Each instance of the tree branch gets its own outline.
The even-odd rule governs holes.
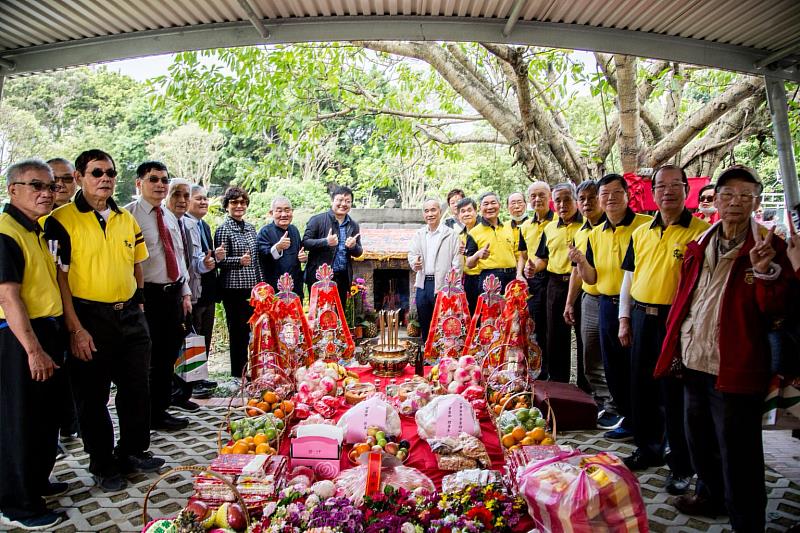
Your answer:
[[[474,133],[466,135],[454,136],[449,135],[447,132],[417,123],[414,127],[435,142],[447,145],[466,144],[473,143],[510,145],[511,143],[498,134],[492,135],[488,133]]]

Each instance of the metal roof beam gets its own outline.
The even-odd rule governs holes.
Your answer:
[[[510,36],[519,19],[521,12],[527,0],[516,0],[512,8],[508,18],[502,31],[502,35],[507,38]]]
[[[762,68],[767,67],[776,62],[796,52],[800,51],[800,39],[796,39],[798,40],[758,61],[756,61],[754,66],[757,68]]]
[[[618,53],[706,66],[800,82],[800,70],[796,67],[771,70],[754,65],[766,55],[755,49],[650,33],[569,24],[521,21],[514,27],[513,39],[502,36],[506,21],[449,17],[413,17],[364,16],[342,18],[330,17],[279,20],[264,26],[270,33],[269,44],[361,40],[464,41],[467,35],[470,41],[528,45]],[[34,47],[4,52],[3,59],[16,63],[15,76],[65,67],[189,50],[243,46],[264,44],[264,40],[247,21],[136,32]]]
[[[788,105],[784,80],[779,79],[769,76],[765,76],[767,98],[772,119],[774,138],[775,138],[781,177],[784,189],[786,206],[800,213],[800,186],[798,180],[793,149],[793,143],[788,118]]]
[[[270,37],[270,33],[265,26],[262,19],[256,14],[255,9],[250,0],[238,0],[239,5],[244,11],[248,19],[258,32],[262,39],[267,39]]]

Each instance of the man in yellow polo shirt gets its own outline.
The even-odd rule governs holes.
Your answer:
[[[551,197],[550,187],[545,181],[537,181],[529,186],[527,192],[529,205],[533,210],[533,214],[520,228],[521,237],[520,242],[520,249],[526,251],[530,250],[531,255],[535,254],[545,226],[555,218],[554,212],[550,209]],[[535,336],[540,347],[544,348],[547,342],[546,337],[547,312],[546,299],[548,273],[546,269],[527,279],[529,296],[528,303],[528,311],[535,324]],[[539,378],[545,380],[549,378],[547,365],[544,360]]]
[[[627,441],[633,438],[630,399],[630,349],[621,345],[619,337],[619,296],[623,278],[622,263],[633,231],[641,225],[651,221],[653,217],[634,213],[628,206],[629,199],[627,183],[623,177],[617,174],[607,174],[598,183],[600,203],[606,216],[606,221],[594,228],[589,235],[585,257],[574,245],[570,250],[570,259],[576,266],[583,280],[590,284],[595,284],[600,296],[600,311],[599,322],[601,350],[609,389],[619,411],[624,418],[620,426],[604,434],[605,438],[615,441]]]
[[[577,208],[575,187],[570,183],[560,183],[553,188],[552,193],[558,219],[550,222],[545,227],[534,258],[528,258],[525,275],[531,277],[540,271],[547,270],[548,274],[547,296],[547,309],[552,310],[564,309],[566,303],[572,266],[568,256],[570,246],[574,244],[575,237],[583,224],[583,219]],[[547,344],[543,355],[547,362],[549,378],[554,381],[569,383],[571,368],[571,325],[566,323],[562,315],[552,311],[548,316],[546,327]],[[586,381],[583,375],[583,364],[578,364],[578,382]],[[578,336],[578,354],[582,352],[579,333]]]
[[[45,504],[44,496],[54,496],[68,491],[67,482],[51,483],[47,480],[55,463],[59,421],[52,402],[63,402],[63,363],[66,344],[61,297],[57,286],[55,261],[37,219],[50,213],[58,187],[47,164],[38,160],[26,160],[10,166],[6,175],[9,201],[0,217],[0,392],[0,501],[1,523],[12,528],[35,529],[50,529],[64,519],[63,514],[50,511]]]
[[[479,287],[483,287],[483,282],[490,274],[494,274],[501,282],[501,291],[505,291],[505,286],[511,281],[515,279],[517,261],[514,246],[514,239],[511,225],[503,223],[498,219],[501,205],[498,196],[492,192],[486,192],[479,197],[479,202],[482,220],[468,233],[474,241],[468,244],[466,252],[466,268],[480,268]]]
[[[685,494],[694,473],[685,436],[683,418],[683,385],[672,377],[655,381],[653,374],[666,332],[666,321],[677,286],[686,245],[697,238],[710,227],[708,223],[692,216],[685,206],[686,196],[689,190],[688,179],[682,168],[670,164],[657,170],[652,181],[655,202],[660,209],[652,223],[640,226],[633,233],[622,267],[626,271],[620,294],[619,335],[623,345],[631,347],[631,397],[634,437],[637,449],[623,461],[632,471],[663,465],[665,448],[669,446],[670,453],[665,458],[671,470],[667,478],[666,491],[674,495]]]
[[[136,472],[155,472],[164,464],[164,460],[152,456],[147,450],[150,445],[150,419],[148,374],[151,344],[142,308],[143,277],[140,262],[149,257],[139,225],[129,212],[117,206],[112,197],[115,188],[117,172],[112,157],[99,149],[80,153],[75,163],[75,176],[81,188],[73,202],[55,210],[45,225],[48,238],[57,241],[61,268],[58,275],[67,327],[71,337],[71,355],[68,364],[76,398],[84,447],[90,458],[89,469],[102,491],[119,491],[128,485],[122,474]],[[118,386],[115,400],[119,421],[120,437],[114,449],[114,429],[107,407],[112,381]]]
[[[459,235],[461,242],[461,252],[464,256],[468,247],[468,243],[473,240],[469,233],[477,223],[477,204],[472,198],[462,198],[457,204],[458,223],[463,228]],[[474,313],[477,305],[477,301],[482,290],[479,284],[480,271],[477,267],[469,268],[464,263],[462,283],[467,298],[470,314]],[[473,247],[477,250],[477,244]]]

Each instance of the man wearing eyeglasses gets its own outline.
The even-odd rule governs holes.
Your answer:
[[[188,419],[174,416],[167,411],[172,401],[174,365],[186,333],[184,325],[186,316],[191,314],[192,307],[189,266],[191,252],[185,248],[180,225],[174,214],[161,203],[167,198],[170,179],[167,168],[163,163],[156,161],[146,161],[137,168],[136,186],[140,194],[139,199],[125,206],[139,223],[150,256],[142,263],[144,286],[144,310],[149,328],[152,345],[150,364],[151,427],[158,430],[171,431],[183,429],[189,425]],[[200,407],[185,397],[180,407],[185,410],[196,411]]]
[[[688,178],[681,167],[666,164],[655,172],[652,183],[654,199],[659,209],[652,223],[640,226],[633,233],[622,266],[625,271],[620,295],[619,318],[619,337],[622,345],[631,347],[631,399],[634,439],[637,449],[623,461],[633,471],[660,466],[666,461],[670,470],[666,482],[666,492],[675,495],[684,494],[690,485],[693,471],[686,442],[683,420],[683,388],[681,383],[672,379],[654,381],[653,372],[666,333],[666,321],[678,281],[686,246],[709,228],[709,224],[691,215],[684,205],[689,188]]]
[[[56,186],[50,168],[41,160],[26,160],[10,166],[7,172],[9,202],[0,216],[0,355],[0,428],[0,511],[3,525],[28,529],[48,529],[62,521],[64,515],[48,510],[43,497],[61,494],[69,490],[66,483],[49,483],[48,478],[55,462],[59,420],[52,411],[52,399],[62,396],[63,367],[66,342],[61,297],[56,280],[56,263],[38,221],[52,209]]]
[[[77,188],[74,175],[75,168],[70,161],[59,157],[48,160],[47,163],[52,170],[54,176],[55,182],[59,187],[55,194],[55,198],[54,209],[71,202]]]
[[[151,343],[147,325],[141,306],[143,302],[143,277],[141,263],[149,256],[139,224],[128,211],[117,206],[112,197],[115,189],[117,173],[112,157],[104,151],[95,149],[81,153],[76,160],[74,176],[80,188],[73,201],[54,211],[47,221],[45,230],[49,240],[55,241],[60,267],[58,274],[66,324],[71,339],[71,355],[67,364],[75,396],[84,448],[89,455],[89,469],[102,491],[116,492],[128,486],[123,474],[135,472],[156,472],[165,462],[146,451],[150,445],[149,372]],[[115,400],[119,421],[120,438],[114,448],[114,430],[107,406],[112,381],[117,387]]]
[[[695,494],[679,496],[672,502],[680,512],[690,515],[716,516],[728,514],[734,531],[764,531],[766,502],[761,420],[763,402],[771,375],[771,355],[767,336],[776,319],[784,318],[791,301],[789,284],[793,273],[785,253],[786,245],[752,219],[753,212],[759,206],[763,186],[755,171],[736,164],[722,172],[717,181],[715,202],[721,221],[687,245],[677,291],[667,319],[665,340],[655,370],[656,378],[677,375],[683,378],[685,423],[690,457],[698,478]]]

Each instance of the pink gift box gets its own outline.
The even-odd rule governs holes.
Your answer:
[[[340,468],[341,445],[336,439],[327,437],[313,435],[293,438],[291,442],[290,453],[291,468],[298,466],[307,466],[313,469],[317,479],[333,479],[338,475]]]

